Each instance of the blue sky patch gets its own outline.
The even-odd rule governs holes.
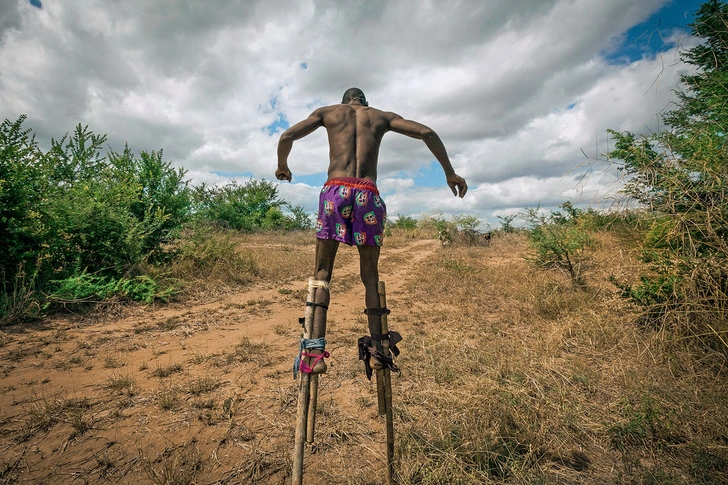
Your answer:
[[[323,186],[327,179],[327,175],[324,171],[320,173],[311,174],[305,175],[296,175],[294,172],[293,179],[293,183],[301,183],[316,187]]]
[[[438,161],[431,161],[429,164],[423,165],[414,173],[401,172],[393,176],[399,178],[413,178],[414,182],[417,187],[443,187],[446,183],[444,173]]]
[[[278,111],[276,119],[274,121],[264,128],[268,133],[271,136],[281,131],[285,131],[290,125],[284,113]],[[259,109],[264,113],[269,114],[277,111],[279,105],[277,96],[273,96],[268,99],[270,109],[259,104]]]
[[[29,3],[34,7],[39,8],[37,9],[42,9],[42,4],[41,0],[30,0]]]
[[[414,178],[416,185],[422,187],[442,187],[446,182],[445,176],[441,165],[436,161],[431,161],[429,164],[421,166],[415,175]]]
[[[290,127],[290,123],[288,121],[286,117],[283,113],[278,113],[278,116],[275,121],[270,124],[266,127],[269,135],[272,136],[280,131],[284,131]]]
[[[615,50],[603,53],[604,57],[611,63],[615,64],[630,63],[641,59],[645,56],[651,56],[658,52],[666,50],[670,46],[664,42],[663,36],[667,36],[675,29],[683,29],[686,36],[690,33],[686,25],[694,21],[695,13],[706,0],[672,0],[655,12],[643,22],[629,29],[626,33],[621,45]]]

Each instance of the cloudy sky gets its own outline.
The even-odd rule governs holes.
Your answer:
[[[274,181],[277,140],[282,131],[318,107],[339,102],[345,89],[355,86],[365,90],[371,106],[394,112],[432,127],[444,141],[456,171],[467,179],[470,189],[465,199],[454,198],[445,184],[443,171],[421,141],[394,134],[385,135],[381,151],[378,183],[391,215],[476,214],[493,227],[500,227],[497,217],[514,214],[526,207],[555,207],[568,200],[583,205],[596,204],[616,188],[607,163],[595,160],[609,148],[608,128],[641,132],[659,129],[659,113],[669,106],[680,73],[689,72],[677,53],[696,44],[687,27],[702,0],[223,0],[126,0],[120,3],[97,0],[0,0],[0,119],[16,120],[22,113],[28,116],[24,126],[33,130],[44,148],[80,123],[108,136],[108,147],[119,152],[127,142],[133,151],[163,149],[165,159],[185,168],[192,183],[263,178]],[[329,164],[325,131],[321,129],[295,143],[289,162],[294,182],[279,184],[283,198],[313,211]]]

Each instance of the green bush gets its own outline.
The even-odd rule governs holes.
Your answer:
[[[418,225],[423,228],[432,230],[434,232],[434,236],[437,237],[438,233],[448,233],[453,234],[457,232],[457,227],[455,223],[447,220],[442,214],[437,214],[430,216],[424,216]]]
[[[458,215],[453,218],[453,221],[459,231],[477,231],[480,224],[480,220],[477,216],[469,215]]]
[[[518,217],[518,213],[506,216],[496,216],[501,222],[501,229],[504,233],[508,233],[515,232],[515,228],[512,226],[512,222]]]
[[[73,133],[52,141],[50,149],[44,154],[38,147],[29,129],[21,128],[26,117],[22,116],[16,122],[4,121],[0,126],[0,243],[6,248],[0,255],[3,297],[0,301],[0,320],[6,323],[25,305],[17,303],[49,292],[59,282],[94,275],[108,284],[126,284],[126,289],[119,287],[116,292],[125,292],[133,299],[150,300],[134,289],[142,284],[135,272],[139,264],[146,261],[159,262],[169,258],[168,249],[190,214],[190,196],[183,170],[172,168],[170,163],[162,161],[162,152],[143,152],[136,158],[127,147],[122,153],[101,154],[107,137],[95,134],[86,127],[77,126]]]
[[[198,222],[213,223],[220,227],[237,230],[250,231],[258,229],[305,229],[311,227],[311,220],[301,206],[291,206],[279,198],[278,189],[273,183],[265,180],[256,180],[252,178],[242,185],[233,180],[220,187],[203,183],[193,189],[194,212]],[[288,208],[293,216],[284,215],[282,208]]]
[[[151,256],[153,260],[166,260],[165,246],[179,237],[181,227],[190,217],[192,201],[188,184],[184,179],[186,172],[183,168],[176,169],[162,159],[163,151],[153,152],[140,151],[139,157],[135,157],[127,146],[121,154],[110,152],[109,157],[113,177],[117,180],[123,180],[135,189],[128,210],[144,227],[144,234],[142,244],[142,251]]]
[[[50,275],[42,274],[43,278],[58,280],[86,273],[101,274],[116,279],[126,274],[138,263],[146,259],[161,260],[165,258],[165,247],[177,237],[182,223],[187,219],[190,209],[190,197],[186,182],[182,181],[185,171],[172,169],[170,162],[163,162],[161,152],[143,152],[135,158],[127,146],[121,154],[110,151],[107,157],[100,154],[107,137],[96,135],[79,125],[71,137],[64,137],[59,141],[52,141],[51,149],[44,157],[46,172],[52,183],[44,195],[46,201],[47,252],[52,271]]]
[[[728,94],[728,4],[712,0],[700,6],[691,28],[693,35],[705,41],[683,52],[682,60],[696,68],[680,78],[685,90],[677,91],[679,101],[675,108],[662,116],[667,130],[647,136],[639,137],[631,133],[610,132],[615,141],[615,148],[609,155],[610,159],[625,176],[624,192],[644,207],[646,227],[642,258],[652,273],[642,276],[640,284],[624,294],[643,307],[655,325],[672,324],[695,335],[713,335],[712,342],[728,351],[728,323],[725,317],[728,306],[728,211],[728,146],[725,142],[728,108],[724,102]]]
[[[242,186],[233,181],[221,187],[202,185],[190,188],[184,179],[186,171],[164,160],[162,151],[140,152],[137,156],[126,145],[121,153],[106,149],[106,136],[93,133],[87,126],[78,125],[73,132],[51,142],[48,152],[40,150],[31,129],[24,129],[25,115],[14,122],[6,120],[0,125],[0,248],[0,324],[16,322],[38,314],[51,302],[83,302],[118,297],[147,302],[168,297],[173,290],[160,284],[156,275],[164,274],[163,266],[176,258],[188,266],[198,266],[200,254],[189,255],[190,245],[176,244],[186,224],[193,221],[199,226],[217,226],[234,230],[281,229],[286,230],[311,228],[311,218],[301,206],[292,206],[279,198],[276,185],[264,180],[250,180]],[[243,281],[253,269],[250,259],[236,255],[233,242],[225,241],[223,250],[217,247],[214,266],[242,274],[235,279]],[[212,246],[197,245],[203,253]]]
[[[584,265],[588,262],[589,258],[586,251],[593,246],[592,231],[585,226],[586,219],[582,217],[583,212],[567,202],[561,206],[563,212],[555,211],[549,214],[543,214],[537,209],[527,209],[524,217],[529,225],[529,243],[535,254],[529,258],[538,267],[549,269],[557,269],[566,271],[574,284],[581,287],[584,283],[583,278]]]
[[[291,214],[286,220],[287,227],[285,229],[305,230],[312,228],[312,216],[306,212],[303,206],[286,204]]]
[[[388,226],[391,228],[410,230],[411,229],[416,229],[418,226],[418,221],[414,217],[398,214],[397,220],[392,222],[388,222]]]
[[[146,303],[151,303],[157,299],[165,301],[171,296],[175,294],[175,289],[170,286],[164,288],[156,281],[148,276],[139,276],[132,278],[113,279],[105,276],[84,273],[62,280],[50,282],[49,288],[49,301],[65,304],[104,300],[113,297],[118,297]]]
[[[46,204],[44,197],[48,183],[40,163],[41,153],[29,129],[23,130],[22,126],[26,116],[21,116],[16,122],[5,120],[0,126],[0,249],[1,286],[6,293],[16,286],[16,276],[20,273],[33,275],[36,271],[36,265],[40,257],[40,250],[47,238],[47,229],[43,215]]]

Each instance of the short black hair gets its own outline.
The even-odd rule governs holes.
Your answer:
[[[344,94],[342,100],[342,104],[347,104],[353,100],[359,100],[362,105],[368,106],[368,103],[364,94],[362,90],[358,88],[349,88]]]

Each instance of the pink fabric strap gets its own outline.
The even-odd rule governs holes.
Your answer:
[[[324,352],[320,354],[316,354],[305,352],[301,352],[301,357],[315,357],[315,359],[312,366],[310,366],[302,359],[301,359],[299,367],[300,372],[309,374],[313,372],[313,369],[320,360],[324,358],[328,358],[331,354],[327,351],[322,351]]]

